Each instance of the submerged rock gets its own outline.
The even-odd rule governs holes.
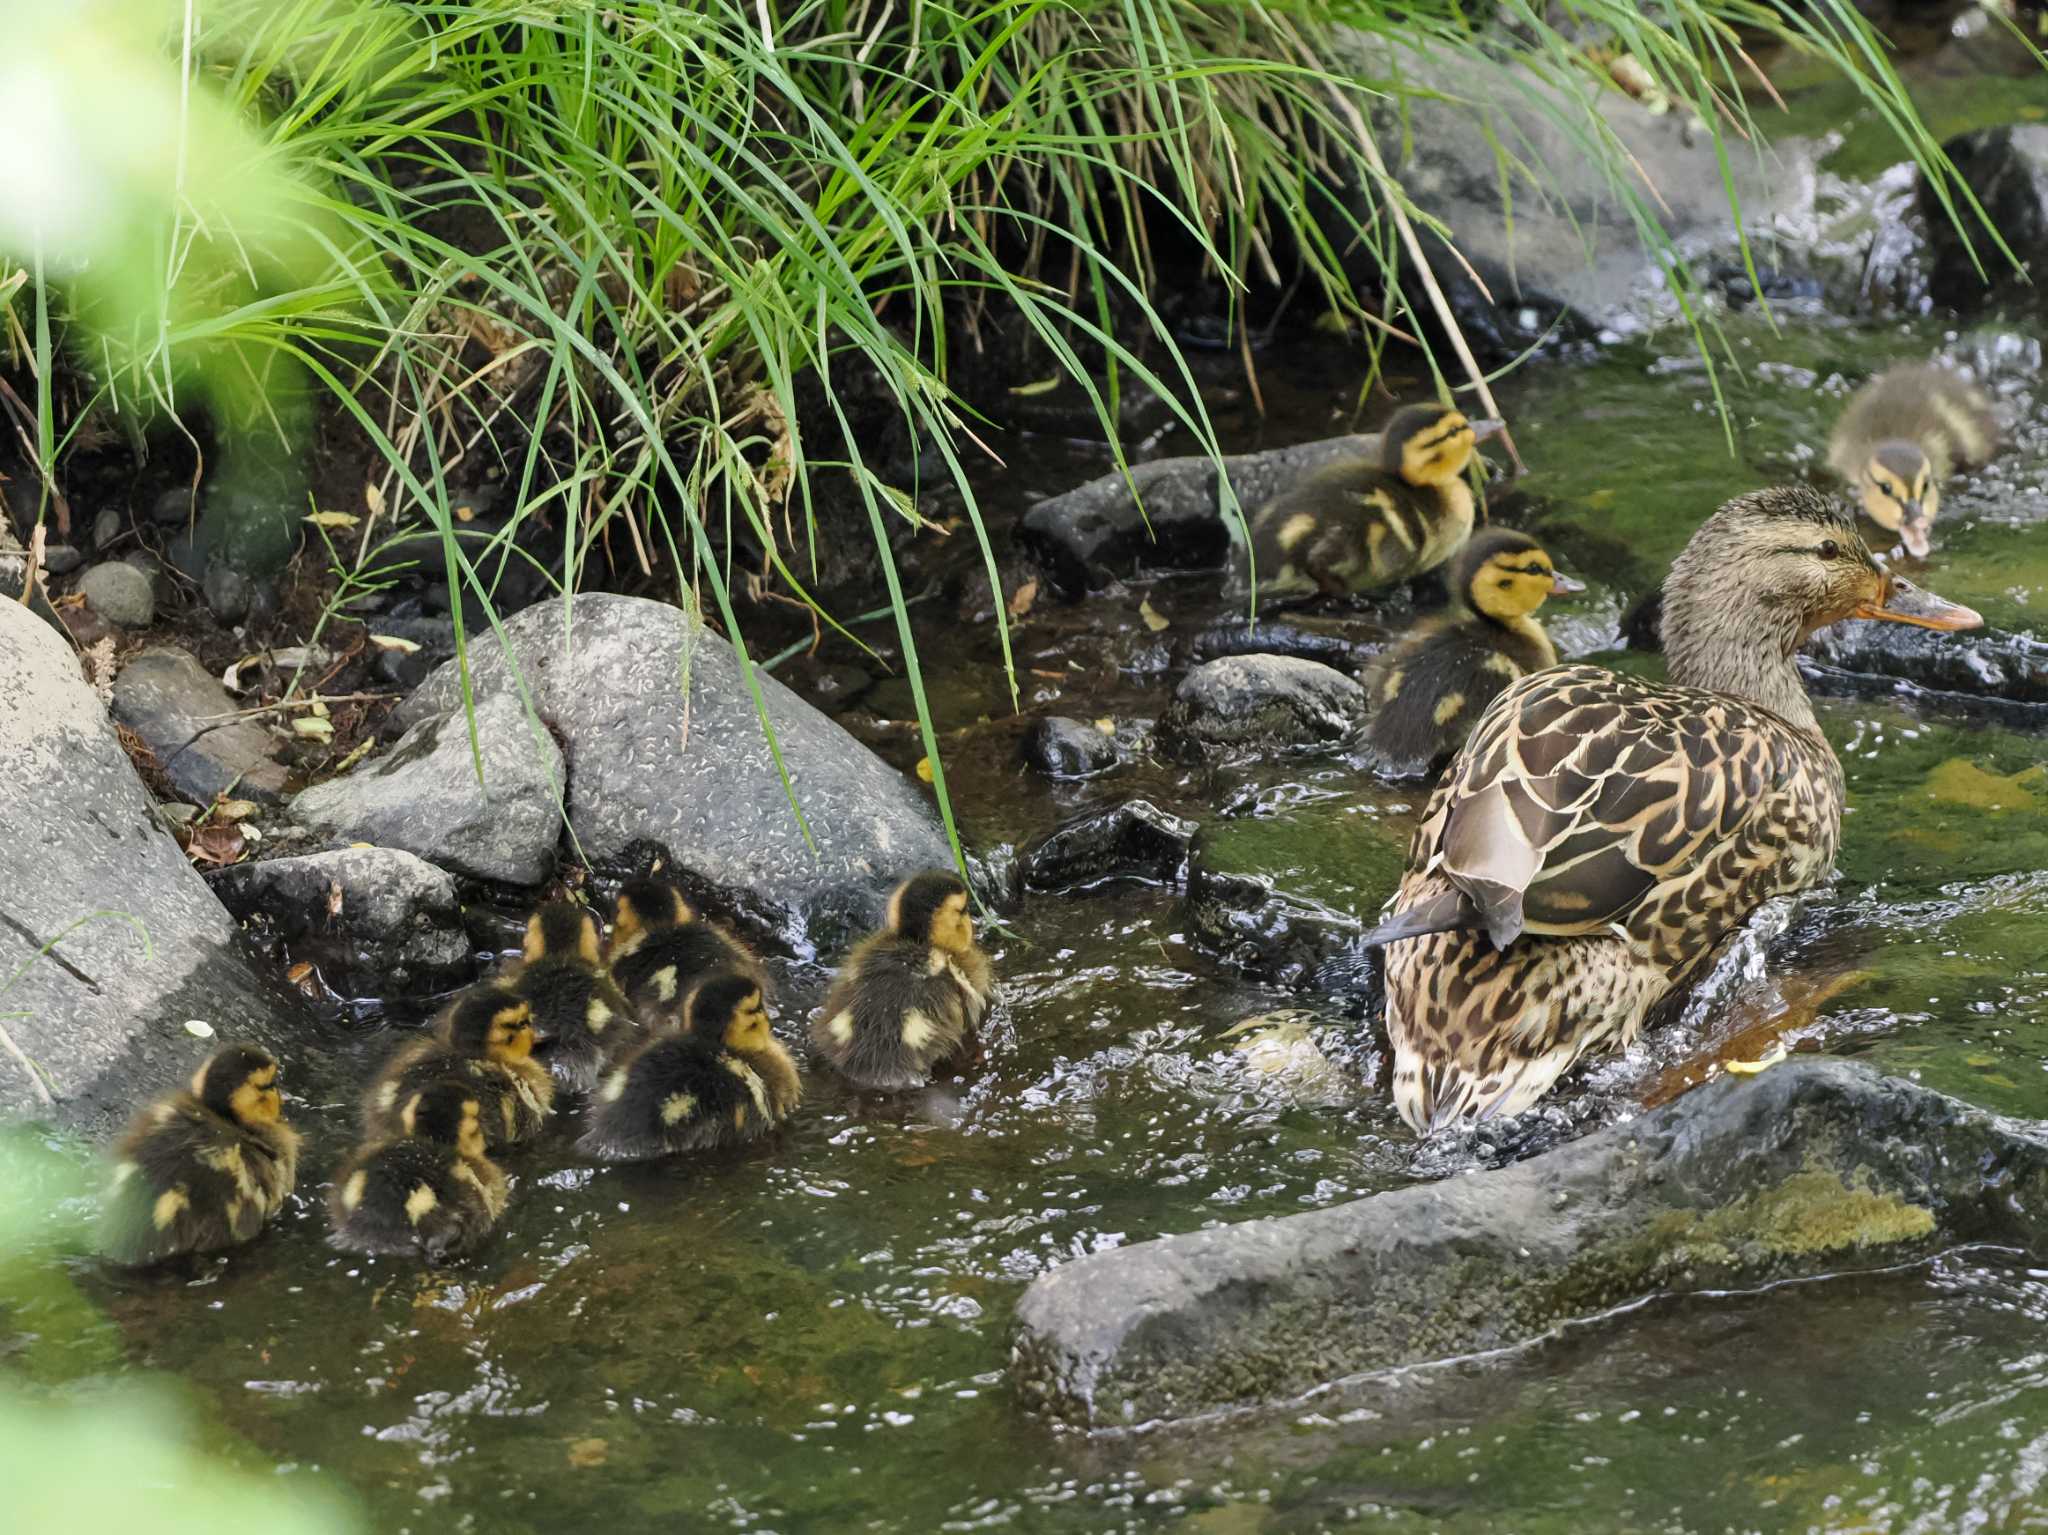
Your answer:
[[[917,868],[951,866],[951,852],[934,812],[910,781],[768,675],[754,673],[813,846],[793,813],[733,648],[668,604],[637,598],[585,593],[574,600],[568,625],[560,602],[538,604],[507,621],[504,635],[539,711],[566,745],[569,822],[580,854],[602,867],[637,861],[651,848],[665,849],[665,865],[712,889],[721,905],[799,953],[832,948],[879,925],[889,890]],[[471,650],[472,679],[477,699],[516,698],[507,651],[486,637]],[[399,710],[401,720],[416,721],[460,705],[459,682],[452,664],[433,675]]]
[[[179,647],[162,647],[143,652],[125,664],[114,681],[112,706],[115,717],[135,732],[156,757],[166,777],[180,793],[203,808],[222,792],[268,804],[282,799],[288,778],[285,768],[272,757],[273,737],[255,720],[228,720],[241,707],[195,657]]]
[[[1657,1111],[1511,1167],[1389,1192],[1331,1209],[1192,1232],[1077,1259],[1034,1281],[1018,1307],[1012,1378],[1026,1402],[1063,1423],[1089,1428],[1127,1426],[1288,1399],[1334,1379],[1512,1346],[1641,1297],[1888,1266],[1958,1243],[1988,1241],[2035,1251],[2048,1236],[2048,1137],[1967,1104],[1841,1061],[1800,1060],[1745,1079],[1722,1078]]]
[[[1159,884],[1176,884],[1181,878],[1197,823],[1165,812],[1143,799],[1130,799],[1105,808],[1092,809],[1060,825],[1025,847],[1018,858],[1024,888],[1041,892],[1078,889],[1117,879],[1136,879]]]
[[[1027,763],[1037,771],[1054,779],[1085,779],[1110,771],[1120,764],[1123,757],[1113,734],[1073,719],[1055,716],[1038,719],[1024,739],[1023,754]]]
[[[392,847],[361,847],[234,865],[212,877],[213,888],[234,915],[285,941],[296,955],[313,960],[327,986],[346,996],[416,994],[438,990],[467,979],[475,967],[454,877],[410,853]]]
[[[486,694],[479,688],[475,712],[475,756],[465,713],[459,708],[422,717],[390,748],[344,777],[303,791],[290,806],[294,820],[322,834],[406,850],[458,874],[518,885],[538,885],[551,871],[561,824],[555,796],[564,779],[562,755],[545,729],[532,723],[516,695],[508,691]]]
[[[46,1102],[20,1058],[0,1048],[0,1114],[30,1114],[97,1134],[110,1132],[145,1098],[185,1079],[209,1050],[223,1040],[251,1039],[281,1054],[295,1092],[320,1081],[316,1064],[330,1043],[296,999],[272,987],[246,959],[234,923],[158,820],[151,802],[65,640],[17,603],[0,607],[0,762],[0,781],[7,785],[9,833],[0,844],[0,1027],[41,1072],[53,1102]],[[186,1029],[190,1019],[211,1028],[206,1037]]]
[[[1362,727],[1367,708],[1366,694],[1358,682],[1329,666],[1289,656],[1245,655],[1222,657],[1195,667],[1184,676],[1160,722],[1161,746],[1185,760],[1206,760],[1330,748],[1350,743]]]

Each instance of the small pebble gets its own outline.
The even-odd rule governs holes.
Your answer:
[[[80,579],[78,588],[94,611],[108,622],[131,628],[147,627],[155,616],[155,600],[150,577],[130,564],[114,561],[92,566]]]

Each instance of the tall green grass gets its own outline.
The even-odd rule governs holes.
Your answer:
[[[1563,125],[1667,267],[1703,350],[1712,340],[1645,185],[1598,109],[1612,84],[1586,46],[1604,39],[1633,53],[1668,94],[1693,106],[1730,159],[1761,139],[1744,92],[1746,38],[1803,49],[1854,80],[1962,218],[1948,170],[1851,0],[1673,0],[1654,8],[1597,0],[1572,5],[1152,0],[586,0],[393,4],[356,0],[136,1],[197,102],[218,98],[258,137],[251,162],[271,191],[257,240],[177,200],[137,220],[142,294],[122,302],[58,275],[0,300],[38,306],[11,328],[41,383],[39,458],[53,467],[88,404],[128,422],[198,404],[292,446],[292,423],[261,408],[303,386],[321,391],[375,450],[375,484],[337,545],[345,590],[381,579],[413,533],[428,531],[451,591],[471,593],[494,630],[496,581],[543,518],[571,587],[611,565],[673,581],[679,600],[718,616],[760,701],[738,596],[751,576],[809,603],[819,570],[816,486],[828,472],[854,485],[876,545],[943,815],[953,819],[891,544],[930,487],[889,482],[841,402],[856,388],[878,394],[960,494],[992,584],[997,563],[968,472],[981,447],[959,380],[982,326],[1024,331],[1086,392],[1121,465],[1116,400],[1133,382],[1158,393],[1207,451],[1218,449],[1190,371],[1155,306],[1163,236],[1194,257],[1240,306],[1257,288],[1298,281],[1375,347],[1420,310],[1400,284],[1398,224],[1424,222],[1365,141],[1364,124],[1426,94],[1436,60],[1479,71],[1471,111],[1518,99]],[[489,463],[512,485],[513,525],[476,537],[452,515],[450,488]],[[1502,188],[1540,198],[1546,177],[1505,131],[1497,140]],[[52,393],[60,345],[90,386]]]

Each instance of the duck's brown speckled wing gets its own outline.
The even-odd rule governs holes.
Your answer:
[[[1442,797],[1419,831],[1413,868],[1440,858],[1439,871],[1476,903],[1498,945],[1523,933],[1569,937],[1597,932],[1625,919],[1638,902],[1731,839],[1806,762],[1789,727],[1774,717],[1717,694],[1647,684],[1591,666],[1565,666],[1527,677],[1508,688],[1483,715],[1447,777]]]

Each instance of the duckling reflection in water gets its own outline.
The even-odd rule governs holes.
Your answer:
[[[1954,472],[1987,463],[2000,446],[2000,425],[1989,400],[1960,374],[1940,364],[1908,364],[1892,368],[1874,378],[1852,397],[1829,442],[1829,463],[1852,488],[1864,515],[1897,538],[1912,557],[1924,558],[1931,549],[1930,531],[1939,511],[1941,486]]]
[[[1450,567],[1451,611],[1420,620],[1405,638],[1375,659],[1363,679],[1374,708],[1365,739],[1388,776],[1420,776],[1434,771],[1460,747],[1491,700],[1519,677],[1557,664],[1556,652],[1534,613],[1548,597],[1584,591],[1583,584],[1557,571],[1547,553],[1528,534],[1496,527],[1476,534]]]
[[[1378,455],[1341,460],[1314,472],[1255,512],[1250,526],[1254,571],[1261,592],[1361,593],[1387,587],[1432,570],[1452,556],[1468,539],[1475,520],[1475,499],[1463,477],[1479,442],[1501,430],[1499,420],[1471,421],[1453,407],[1418,404],[1398,410],[1381,433]]]

